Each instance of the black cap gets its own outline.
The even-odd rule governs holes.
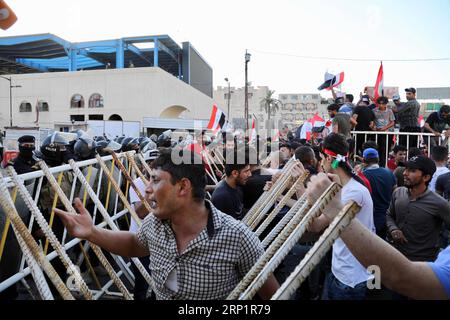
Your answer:
[[[30,135],[23,135],[25,136],[21,136],[18,140],[18,143],[35,143],[35,137]]]
[[[416,89],[412,87],[411,88],[407,88],[406,87],[405,92],[407,92],[411,93],[416,94]]]
[[[436,171],[436,166],[433,160],[425,156],[419,155],[421,156],[415,156],[410,158],[408,162],[406,164],[406,168],[411,169],[417,169],[422,171],[424,175],[429,175],[433,176]]]

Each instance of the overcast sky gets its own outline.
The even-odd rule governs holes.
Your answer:
[[[214,86],[226,86],[224,78],[229,77],[232,86],[244,86],[244,55],[247,48],[252,55],[249,70],[249,81],[256,86],[266,85],[278,93],[317,93],[317,87],[322,83],[325,71],[346,72],[343,90],[357,95],[365,85],[374,85],[379,67],[379,61],[367,62],[304,59],[295,56],[321,56],[337,58],[374,59],[403,59],[450,58],[450,0],[404,0],[396,1],[374,0],[370,1],[328,0],[305,1],[301,0],[222,0],[172,0],[168,1],[130,0],[80,0],[76,1],[58,0],[6,0],[19,17],[18,22],[7,31],[1,32],[4,36],[41,33],[52,33],[72,42],[109,39],[131,36],[168,34],[179,44],[184,41],[190,41],[211,66],[214,72]],[[416,87],[450,86],[450,60],[429,62],[384,62],[385,76],[385,86]],[[323,92],[324,97],[330,94]]]

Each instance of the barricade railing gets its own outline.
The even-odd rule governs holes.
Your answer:
[[[393,145],[403,144],[407,149],[407,157],[409,157],[409,151],[411,147],[416,147],[418,148],[425,145],[428,147],[427,154],[430,156],[432,146],[437,145],[444,145],[448,147],[450,153],[450,140],[443,135],[437,136],[431,133],[423,132],[410,132],[388,131],[352,131],[351,135],[354,140],[354,160],[356,160],[357,152],[358,145],[362,144],[361,139],[365,142],[371,140],[377,143],[380,151],[387,150],[383,153],[385,162],[386,164],[389,159],[389,154]]]

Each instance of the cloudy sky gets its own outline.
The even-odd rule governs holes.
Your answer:
[[[450,61],[411,62],[385,61],[389,60],[450,58],[450,26],[448,19],[450,12],[450,0],[402,0],[396,1],[374,0],[369,1],[329,0],[304,1],[300,0],[222,0],[172,0],[168,1],[134,0],[80,0],[76,1],[58,0],[6,0],[19,17],[18,23],[5,32],[1,32],[4,36],[39,33],[53,33],[71,42],[120,38],[128,36],[167,34],[177,42],[190,41],[214,69],[214,86],[226,86],[224,78],[229,77],[232,86],[244,86],[244,55],[247,48],[252,55],[249,70],[249,80],[255,86],[266,85],[278,93],[317,93],[317,87],[322,83],[325,71],[345,72],[346,76],[343,88],[346,92],[357,94],[367,85],[374,85],[380,60],[384,58],[385,86],[414,87],[450,86]],[[375,61],[358,61],[302,58],[301,56],[323,57],[349,59],[372,59]]]

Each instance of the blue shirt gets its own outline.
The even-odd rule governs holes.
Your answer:
[[[381,230],[386,228],[386,213],[389,207],[392,197],[393,190],[396,183],[395,177],[391,171],[385,168],[382,168],[378,166],[371,166],[364,170],[364,174],[369,181],[372,189],[372,193],[371,194],[374,206],[374,221],[377,231]]]
[[[449,299],[450,299],[450,246],[449,246],[441,252],[435,262],[429,263],[430,266],[443,286],[446,292]]]

